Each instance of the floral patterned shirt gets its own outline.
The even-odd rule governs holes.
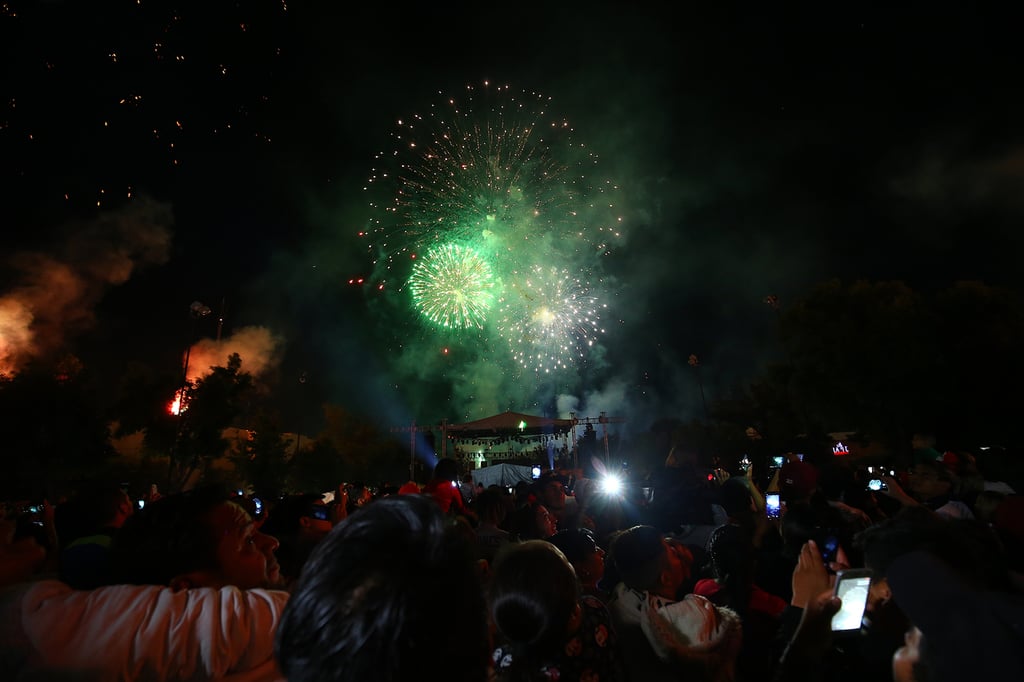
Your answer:
[[[616,646],[616,638],[607,609],[601,601],[592,595],[583,595],[580,601],[582,609],[582,621],[579,629],[568,637],[560,655],[544,663],[537,671],[535,679],[553,682],[624,682],[626,677],[619,653]],[[499,642],[499,646],[492,653],[497,682],[506,678],[503,674],[512,664],[512,655],[509,648]]]

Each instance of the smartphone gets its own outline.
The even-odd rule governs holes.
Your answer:
[[[871,479],[868,483],[866,489],[870,491],[883,491],[888,490],[887,485],[880,479]]]
[[[831,621],[831,630],[835,633],[855,633],[860,631],[869,595],[871,579],[871,572],[867,569],[850,569],[837,572],[834,592],[835,596],[842,600],[841,608],[833,617]]]
[[[767,517],[771,519],[776,519],[780,517],[780,510],[781,506],[779,493],[768,493],[766,496],[766,509]]]
[[[785,460],[784,456],[773,456],[773,466],[776,468],[781,468],[783,465]]]
[[[310,506],[309,513],[310,517],[318,520],[327,521],[329,520],[329,508],[327,505],[319,504],[314,504]]]
[[[537,466],[533,466],[531,470],[531,475],[533,480],[539,479],[541,475],[541,467]]]
[[[815,540],[822,555],[823,561],[826,567],[837,559],[837,555],[839,546],[839,539],[834,529],[830,529],[826,532],[815,539]]]

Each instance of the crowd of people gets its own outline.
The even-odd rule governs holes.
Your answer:
[[[393,486],[339,485],[336,491],[261,500],[216,486],[162,495],[153,489],[142,508],[117,484],[92,485],[64,503],[39,508],[28,525],[11,518],[0,519],[0,672],[12,680],[285,680],[289,682],[436,679],[494,682],[581,680],[586,682],[896,680],[1024,679],[1024,509],[1016,482],[970,453],[941,453],[926,444],[900,462],[788,452],[728,472],[678,448],[641,482],[644,495],[608,493],[581,470],[546,468],[539,478],[511,486],[478,487],[454,460],[440,460],[428,482]],[[857,605],[836,595],[836,577],[856,572],[870,578],[859,626],[835,632],[832,617]]]

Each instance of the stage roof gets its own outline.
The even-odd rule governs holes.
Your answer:
[[[461,424],[448,424],[445,429],[450,433],[469,436],[520,434],[526,434],[533,435],[538,434],[567,432],[572,428],[573,420],[569,419],[556,419],[508,411],[503,413]]]

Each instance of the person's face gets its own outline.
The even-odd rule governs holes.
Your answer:
[[[548,508],[554,510],[560,510],[565,508],[566,498],[566,493],[563,484],[557,481],[553,481],[546,484],[542,492],[543,501]]]
[[[551,537],[557,530],[557,524],[554,515],[543,505],[538,505],[536,511],[537,525],[544,538]]]
[[[256,530],[253,520],[243,508],[231,502],[224,502],[212,511],[208,520],[212,531],[217,539],[216,557],[218,574],[215,581],[223,585],[231,585],[243,589],[274,586],[279,584],[281,579],[279,565],[273,553],[279,545],[277,540]]]
[[[914,676],[913,667],[919,661],[922,638],[922,632],[916,627],[911,627],[905,634],[904,646],[900,647],[894,654],[892,660],[892,672],[894,682],[918,682]]]

